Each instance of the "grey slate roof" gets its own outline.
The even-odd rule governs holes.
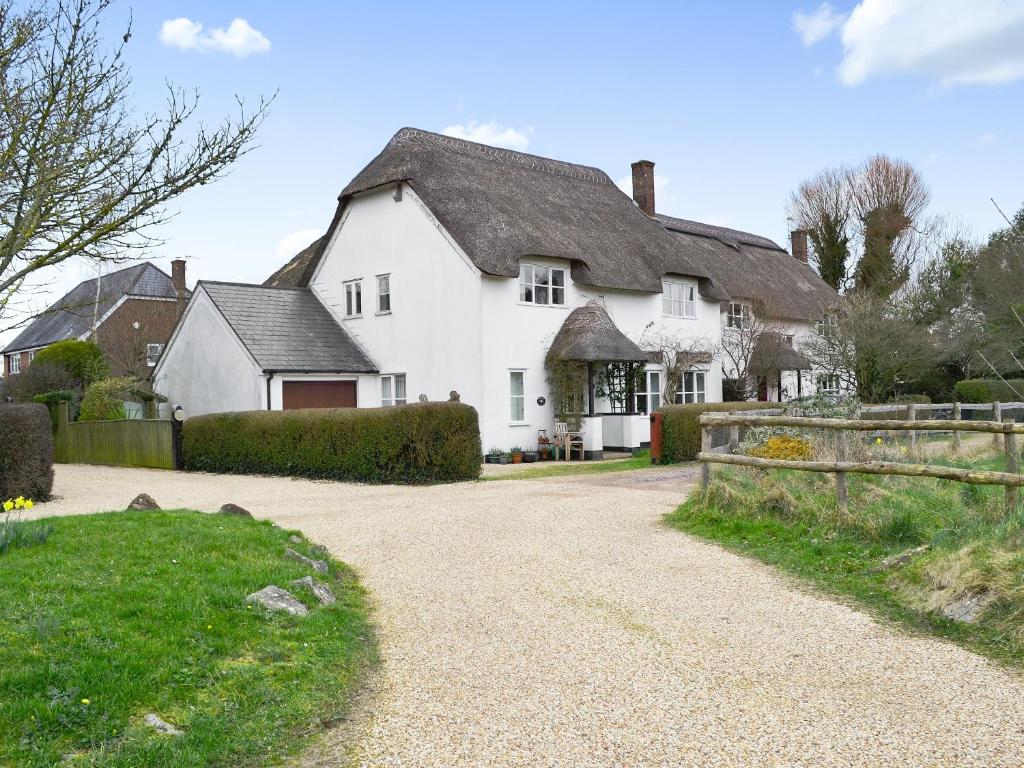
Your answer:
[[[308,288],[277,288],[246,284],[200,281],[202,287],[261,368],[269,372],[297,372],[372,373],[378,370]]]
[[[649,362],[650,353],[641,349],[620,331],[612,320],[603,304],[594,299],[587,304],[572,311],[567,317],[550,345],[549,353],[566,360],[588,362]]]
[[[309,245],[303,249],[283,266],[271,275],[262,285],[269,287],[302,287],[307,284],[302,280],[311,262],[316,255],[322,242],[326,240],[326,234],[315,240]]]
[[[791,320],[817,320],[838,300],[838,296],[809,265],[800,261],[769,239],[736,230],[692,222],[658,214],[658,218],[677,240],[679,248],[691,259],[704,265],[714,277],[715,283],[737,301],[748,300],[769,317]]]
[[[61,340],[78,338],[90,330],[94,317],[101,317],[123,296],[136,296],[174,299],[176,295],[171,277],[148,261],[101,276],[100,281],[100,294],[97,302],[97,278],[83,281],[41,314],[10,342],[2,352],[10,352],[41,347]]]

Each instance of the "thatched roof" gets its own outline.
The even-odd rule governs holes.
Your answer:
[[[658,214],[658,218],[675,237],[679,248],[692,261],[702,264],[713,276],[716,283],[736,301],[747,301],[755,304],[755,311],[769,317],[792,320],[818,320],[838,301],[838,294],[820,278],[809,265],[795,258],[771,240],[745,232],[670,217]]]
[[[651,354],[642,350],[616,327],[603,304],[597,301],[593,301],[572,311],[567,317],[551,344],[549,354],[565,360],[584,362],[648,362]]]
[[[269,287],[305,287],[304,276],[322,243],[326,238],[325,234],[303,249],[283,266],[271,275],[262,285]]]
[[[766,332],[760,335],[756,341],[748,367],[755,372],[762,372],[782,370],[809,370],[813,367],[808,359],[793,347],[790,342],[777,333]]]

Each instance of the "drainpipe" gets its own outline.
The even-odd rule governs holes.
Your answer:
[[[272,410],[271,399],[271,381],[273,377],[273,372],[267,370],[266,387],[266,410]]]

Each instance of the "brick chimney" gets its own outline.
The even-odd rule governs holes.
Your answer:
[[[172,282],[177,298],[179,315],[183,312],[186,302],[186,262],[182,259],[176,259],[171,261],[172,273]]]
[[[804,263],[808,263],[808,237],[807,230],[798,230],[791,231],[791,252],[793,257]]]
[[[655,214],[654,162],[646,160],[641,160],[631,164],[632,172],[633,199],[644,213],[652,218]]]

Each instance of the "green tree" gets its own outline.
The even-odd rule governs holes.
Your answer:
[[[57,342],[46,347],[37,353],[32,365],[55,365],[65,369],[82,388],[109,375],[110,370],[101,350],[94,342],[70,339]]]
[[[849,229],[851,212],[849,186],[850,169],[841,167],[834,169],[827,169],[801,184],[790,196],[789,211],[798,228],[806,231],[812,246],[811,259],[823,280],[837,290],[842,289],[846,281],[850,251],[850,238]]]

